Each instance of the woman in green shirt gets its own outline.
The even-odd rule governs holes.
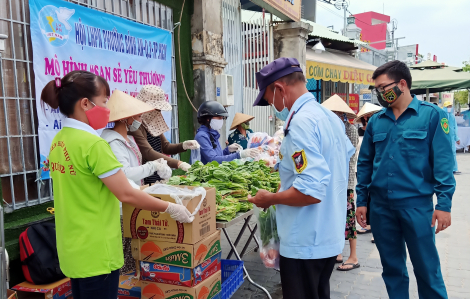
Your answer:
[[[96,130],[104,128],[108,122],[110,111],[106,107],[110,94],[110,88],[105,79],[87,71],[72,71],[63,78],[57,78],[46,85],[41,94],[42,104],[47,104],[54,109],[58,108],[67,117],[63,122],[63,128],[56,135],[52,142],[49,157],[54,196],[57,248],[61,271],[72,281],[72,291],[74,299],[117,299],[119,271],[123,264],[119,201],[124,202],[141,209],[168,213],[177,221],[187,223],[194,219],[185,207],[160,200],[132,187],[121,169],[122,165],[117,160],[108,143],[97,134]]]
[[[248,134],[253,133],[250,127],[248,122],[255,118],[252,116],[240,113],[236,113],[230,129],[230,130],[234,130],[236,127],[236,130],[229,135],[228,141],[228,145],[236,144],[240,145],[243,149],[247,149],[249,138]]]

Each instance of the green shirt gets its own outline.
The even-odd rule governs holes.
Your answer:
[[[254,132],[250,129],[247,129],[246,132],[247,136],[242,135],[238,129],[235,130],[235,131],[230,134],[228,139],[229,145],[236,143],[242,146],[244,148],[242,149],[247,149],[249,137],[247,135]]]
[[[84,123],[71,119],[65,119],[64,127],[54,138],[51,147],[49,158],[51,175],[53,182],[57,244],[58,253],[61,270],[69,278],[84,278],[107,274],[122,267],[124,262],[120,221],[120,214],[119,201],[103,183],[99,177],[103,178],[116,173],[122,166],[117,160],[108,143],[97,135],[96,131]]]

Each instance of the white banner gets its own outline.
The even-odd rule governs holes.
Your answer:
[[[57,77],[62,77],[73,70],[86,70],[101,76],[106,79],[110,86],[111,92],[116,89],[123,91],[133,96],[137,95],[143,85],[152,84],[160,86],[166,92],[167,100],[171,99],[172,49],[172,39],[171,32],[131,21],[68,2],[57,0],[30,0],[31,30],[37,108],[39,122],[38,127],[42,174],[42,179],[49,179],[48,162],[49,148],[56,133],[61,130],[64,117],[57,109],[52,109],[47,105],[43,108],[40,101],[41,91],[47,83]],[[171,112],[164,112],[163,115],[167,124],[171,129]],[[166,131],[165,136],[171,142],[171,133]]]

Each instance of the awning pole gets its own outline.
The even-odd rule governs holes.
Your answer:
[[[429,96],[429,88],[427,88],[426,91],[426,100],[424,101],[429,101],[430,103]]]

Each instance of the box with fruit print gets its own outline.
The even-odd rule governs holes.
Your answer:
[[[193,268],[204,262],[204,261],[220,252],[221,252],[220,237],[220,231],[216,231],[216,232],[193,245],[191,244],[183,244],[167,242],[151,241],[136,239],[131,240],[132,254],[135,260],[171,265],[188,268]]]
[[[189,244],[194,244],[216,232],[216,193],[215,188],[206,188],[206,196],[201,205],[199,210],[196,214],[192,223],[181,223],[171,218],[168,213],[144,210],[133,207],[126,203],[122,203],[123,223],[124,237],[135,239],[152,240],[166,242]],[[192,214],[201,200],[201,194],[189,200],[186,207]],[[149,194],[162,200],[175,203],[175,200],[169,194]],[[192,189],[196,187],[184,186],[180,187]]]
[[[218,254],[208,259],[201,264],[192,269],[156,263],[140,261],[140,275],[141,281],[148,281],[190,287],[195,286],[203,281],[215,273],[221,270],[221,253],[219,252]]]
[[[144,281],[141,282],[142,290],[142,299],[161,299],[180,298],[203,299],[219,299],[221,290],[221,271],[219,271],[194,287],[175,286],[167,284]]]

